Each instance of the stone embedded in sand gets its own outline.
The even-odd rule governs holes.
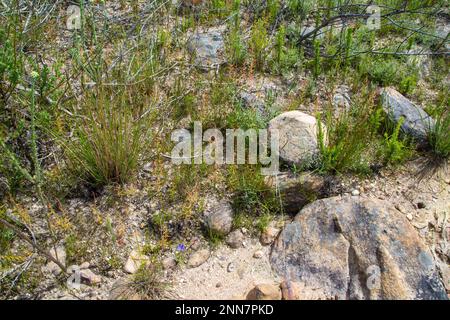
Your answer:
[[[145,265],[145,266],[149,264],[150,262],[148,257],[142,254],[137,250],[133,250],[130,254],[124,267],[124,271],[130,274],[132,274],[136,273],[141,266]]]
[[[80,277],[82,282],[87,284],[90,285],[94,285],[100,283],[102,280],[101,276],[98,275],[93,272],[89,269],[81,269],[80,272]]]
[[[284,210],[288,214],[296,214],[307,204],[317,199],[322,198],[327,195],[327,186],[332,179],[320,175],[308,172],[304,172],[297,175],[287,172],[283,172],[276,176],[268,176],[265,180],[265,184],[270,188],[277,191],[280,194]]]
[[[226,243],[232,248],[235,249],[240,248],[244,246],[245,237],[241,230],[235,230],[228,235],[226,239]]]
[[[177,263],[176,259],[172,257],[167,257],[162,261],[162,265],[165,270],[167,270],[172,269],[176,267]]]
[[[289,111],[281,114],[270,121],[269,126],[269,133],[273,134],[276,129],[279,133],[279,155],[282,160],[290,164],[301,165],[309,165],[316,161],[319,154],[319,147],[318,136],[319,130],[316,118],[300,111]],[[326,129],[323,124],[322,126],[325,138],[326,136]]]
[[[246,297],[246,300],[281,300],[281,294],[280,289],[278,286],[270,284],[259,284],[248,293]]]
[[[299,283],[291,281],[283,281],[280,285],[281,290],[282,294],[282,299],[285,300],[300,300],[301,298],[301,289]]]
[[[263,251],[261,250],[256,251],[253,255],[253,258],[257,259],[261,259],[264,255]]]
[[[210,256],[210,251],[207,249],[202,249],[192,254],[189,259],[187,263],[187,266],[191,268],[195,268],[198,267],[207,261]]]
[[[54,258],[64,266],[65,266],[66,260],[66,254],[65,247],[61,245],[51,249],[50,252],[53,258]],[[62,271],[60,267],[54,262],[53,261],[49,261],[43,268],[42,266],[42,271],[50,272],[51,273],[55,275],[59,275]]]
[[[275,239],[278,235],[280,231],[280,229],[273,226],[269,226],[263,231],[260,237],[260,240],[261,244],[266,246],[272,244]]]
[[[231,232],[233,221],[233,210],[228,200],[221,200],[216,203],[212,204],[205,212],[206,223],[209,229],[214,233],[221,235],[226,235]]]
[[[275,271],[282,276],[302,283],[302,296],[324,299],[447,299],[447,295],[436,270],[436,266],[430,251],[404,216],[397,211],[390,203],[379,200],[360,197],[335,197],[316,201],[303,208],[292,223],[286,226],[275,243],[271,253],[270,261]]]

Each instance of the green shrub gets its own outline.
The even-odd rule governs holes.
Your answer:
[[[250,42],[251,47],[254,59],[256,69],[260,71],[264,68],[265,63],[267,55],[267,48],[269,44],[269,39],[266,28],[266,24],[264,20],[260,19],[253,25]]]
[[[239,29],[235,29],[230,32],[228,37],[227,48],[228,55],[230,63],[236,66],[240,66],[244,64],[247,56],[247,49],[240,31]]]
[[[321,157],[318,171],[336,173],[353,172],[359,174],[368,174],[373,160],[373,151],[374,145],[377,139],[378,120],[374,119],[373,107],[368,103],[359,103],[352,105],[350,111],[341,113],[338,117],[333,116],[331,111],[326,112],[324,122],[327,128],[327,137],[322,126],[322,116],[318,115],[319,131],[319,146]]]
[[[408,143],[406,139],[400,139],[399,136],[402,124],[403,124],[404,120],[402,117],[395,126],[391,134],[385,131],[383,145],[384,147],[383,152],[383,156],[385,163],[393,164],[397,164],[405,161],[411,154],[411,150],[408,146]]]

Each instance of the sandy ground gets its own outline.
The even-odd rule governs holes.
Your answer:
[[[273,284],[279,284],[280,280],[272,271],[269,261],[269,247],[263,247],[258,240],[249,238],[246,242],[246,248],[232,249],[224,245],[220,245],[211,255],[207,262],[196,268],[189,269],[185,267],[179,270],[174,274],[174,278],[177,282],[174,285],[173,290],[177,297],[181,299],[209,299],[213,300],[224,299],[243,299],[245,296],[255,285],[264,283]],[[260,250],[264,253],[261,259],[257,259],[253,257],[254,253]]]

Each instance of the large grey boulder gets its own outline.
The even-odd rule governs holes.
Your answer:
[[[269,133],[272,134],[276,129],[279,134],[279,155],[282,160],[288,163],[301,166],[305,165],[307,166],[313,163],[317,158],[319,154],[319,147],[318,136],[319,130],[316,118],[300,111],[289,111],[281,114],[270,121],[269,126]],[[325,135],[326,136],[325,126],[322,125]]]
[[[190,53],[194,56],[194,64],[199,68],[205,70],[212,69],[216,68],[225,62],[224,55],[223,55],[225,46],[223,37],[222,33],[218,30],[211,29],[211,30],[201,33],[196,33],[189,38],[188,43],[188,49]]]
[[[427,135],[430,129],[434,127],[435,121],[420,107],[415,105],[393,88],[383,88],[381,94],[383,109],[396,124],[401,118],[405,119],[401,127],[402,131],[417,140],[417,142],[424,144],[427,140]]]
[[[302,297],[318,299],[447,299],[446,292],[438,275],[436,266],[430,251],[404,216],[398,213],[390,204],[379,200],[348,196],[350,197],[334,197],[317,201],[307,206],[298,214],[293,222],[285,227],[275,243],[270,258],[273,268],[287,280],[298,282],[302,289]]]

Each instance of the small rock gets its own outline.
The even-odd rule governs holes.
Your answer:
[[[194,56],[194,64],[199,68],[205,70],[212,68],[217,68],[225,62],[223,55],[224,50],[225,46],[223,36],[221,32],[217,30],[210,29],[203,33],[196,33],[189,39],[188,44],[188,49],[190,53]]]
[[[277,191],[275,192],[280,195],[285,212],[289,214],[297,214],[300,210],[302,208],[313,200],[329,196],[329,192],[327,187],[332,181],[332,177],[325,177],[321,175],[308,172],[304,172],[297,174],[287,173],[283,172],[275,176],[267,176],[265,179],[265,184],[270,188]]]
[[[217,282],[219,283],[216,283],[216,288],[218,288],[222,287],[222,283],[221,282]]]
[[[130,254],[128,259],[124,267],[124,271],[130,274],[133,274],[137,272],[139,268],[143,265],[147,265],[150,263],[148,257],[142,254],[138,251],[137,250],[133,250]]]
[[[57,247],[50,250],[50,254],[58,261],[63,265],[65,266],[66,260],[66,254],[65,247],[61,245]],[[60,274],[62,271],[58,265],[54,262],[53,261],[49,261],[42,269],[44,271],[49,272],[56,276]]]
[[[146,173],[151,173],[153,169],[153,164],[150,162],[145,164],[144,165],[142,170]]]
[[[89,269],[81,269],[80,272],[81,281],[89,285],[94,285],[100,283],[102,279],[101,276],[97,275]]]
[[[338,116],[343,111],[348,111],[350,108],[351,102],[350,93],[350,89],[348,86],[342,85],[335,90],[332,103],[335,111],[335,115]]]
[[[281,295],[280,288],[277,286],[269,284],[261,284],[256,286],[247,294],[246,299],[249,300],[281,300]]]
[[[236,268],[234,264],[233,263],[229,263],[227,267],[227,271],[230,273],[235,271]]]
[[[407,211],[404,206],[400,205],[402,204],[399,204],[395,205],[395,208],[399,211],[404,214],[408,212]]]
[[[240,280],[243,280],[245,276],[246,272],[246,268],[245,270],[244,266],[241,265],[238,269],[237,272],[238,275]]]
[[[383,108],[387,115],[396,123],[403,117],[404,120],[401,126],[402,131],[416,139],[420,144],[426,144],[427,138],[427,133],[430,128],[434,127],[435,123],[434,119],[429,116],[423,109],[415,105],[405,97],[394,89],[392,88],[384,88],[381,93]]]
[[[359,196],[360,195],[360,191],[355,189],[355,190],[352,191],[352,196]]]
[[[440,266],[440,271],[444,285],[448,293],[450,293],[450,268],[447,264],[443,263],[441,263]]]
[[[263,255],[263,251],[259,250],[255,252],[253,256],[253,258],[257,259],[261,259],[262,258],[264,254]]]
[[[80,265],[80,269],[89,269],[90,265],[90,263],[88,262],[84,262]]]
[[[167,257],[162,261],[162,265],[165,270],[167,270],[172,269],[176,267],[177,263],[176,259],[175,259],[172,257]]]
[[[280,229],[270,226],[269,227],[265,229],[262,233],[260,237],[260,241],[262,245],[268,245],[272,244],[275,239],[278,235],[280,231]]]
[[[281,290],[282,294],[282,299],[285,300],[300,300],[300,287],[298,283],[297,282],[289,281],[283,281],[280,285]]]
[[[205,213],[206,217],[206,222],[210,230],[221,235],[226,235],[230,232],[232,228],[233,218],[233,210],[228,200],[222,200],[217,203],[211,206],[211,208]]]
[[[316,118],[300,111],[289,111],[281,114],[270,121],[268,130],[271,135],[277,130],[279,134],[279,147],[280,145],[279,155],[281,159],[289,164],[302,165],[312,164],[316,160],[319,153],[318,130],[318,124]],[[325,134],[326,128],[322,124],[322,128]]]
[[[71,274],[81,269],[80,268],[78,265],[72,265],[67,268],[67,273]]]
[[[245,92],[241,92],[239,96],[239,98],[244,108],[250,108],[256,111],[258,114],[263,115],[265,114],[265,102],[257,98],[254,94]]]
[[[406,215],[407,219],[410,221],[414,220],[413,219],[413,215],[410,213]]]
[[[245,237],[241,230],[235,230],[228,235],[226,239],[226,243],[232,248],[235,249],[243,247],[243,242],[244,244]]]
[[[195,251],[199,250],[202,244],[200,238],[196,237],[194,237],[190,242],[190,250],[191,248],[194,252]]]
[[[207,261],[210,256],[210,251],[207,249],[202,249],[192,254],[187,263],[188,267],[193,268],[199,267],[201,265]]]

